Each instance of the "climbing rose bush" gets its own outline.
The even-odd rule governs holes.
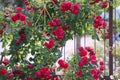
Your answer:
[[[102,28],[106,29],[107,24],[105,20],[104,20],[99,16],[98,15],[100,14],[90,14],[92,13],[96,10],[97,12],[97,7],[93,8],[93,6],[88,3],[92,0],[85,0],[81,3],[82,2],[77,2],[73,0],[70,1],[46,0],[40,2],[35,2],[32,0],[31,1],[27,0],[22,0],[24,6],[19,6],[15,8],[4,8],[4,12],[0,11],[0,36],[2,44],[2,48],[4,48],[4,51],[0,53],[1,57],[0,62],[0,80],[20,80],[18,79],[25,80],[61,80],[56,74],[56,68],[52,67],[56,65],[54,65],[57,61],[62,55],[62,50],[59,49],[65,46],[67,40],[72,39],[73,39],[73,35],[77,35],[81,36],[85,34],[90,34],[94,37],[98,36],[93,34],[94,30],[94,27],[97,31],[100,27],[102,30]],[[79,57],[79,61],[77,64],[75,61],[75,66],[70,64],[69,61],[61,60],[58,61],[59,68],[63,70],[64,70],[65,74],[63,75],[70,73],[66,71],[71,67],[71,66],[76,67],[73,71],[75,76],[75,78],[80,78],[84,75],[88,75],[84,73],[85,72],[83,71],[88,72],[88,68],[86,68],[86,65],[92,66],[93,65],[97,66],[95,65],[98,63],[94,51],[88,48],[84,49],[85,48],[79,48],[80,53],[78,57]],[[101,65],[104,63],[100,63],[100,69],[95,67],[91,69],[92,78],[97,76],[96,80],[100,76],[95,73],[92,73],[95,71],[100,74],[103,69],[104,71],[104,65]],[[93,3],[96,5],[96,4],[101,5],[99,4],[103,1],[95,0],[97,1]],[[104,3],[101,8],[106,8],[108,5],[108,3]],[[5,48],[9,45],[9,49]],[[90,78],[87,76],[88,80]],[[83,30],[86,28],[86,31]],[[76,79],[71,79],[74,80]]]

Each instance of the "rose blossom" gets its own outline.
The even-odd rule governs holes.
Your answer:
[[[62,40],[63,39],[65,34],[63,28],[62,30],[62,26],[60,26],[55,30],[53,31],[53,35],[56,36],[56,37],[58,40]]]
[[[0,73],[1,75],[5,75],[7,72],[7,70],[5,69],[0,69]]]
[[[70,9],[72,5],[72,3],[68,1],[64,2],[62,2],[60,6],[60,10],[62,11],[66,11],[70,10]]]
[[[79,13],[80,7],[80,3],[77,3],[73,5],[72,6],[70,9],[71,12],[76,15]]]
[[[76,73],[77,78],[78,77],[82,77],[82,73],[83,75],[82,70],[78,70]]]
[[[44,46],[48,49],[52,49],[54,45],[54,40],[51,39],[51,40],[46,41],[44,44]]]

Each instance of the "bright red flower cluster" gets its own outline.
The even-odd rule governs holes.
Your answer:
[[[101,8],[107,8],[109,4],[110,3],[106,0],[93,0],[95,1],[90,1],[89,4],[92,5],[98,3],[100,3]]]
[[[64,1],[66,2],[62,2],[60,6],[60,10],[64,12],[67,11],[71,10],[70,11],[74,14],[77,15],[79,13],[80,7],[80,3],[72,4],[72,2],[68,1]]]
[[[55,30],[53,31],[53,35],[57,37],[56,38],[59,40],[62,40],[64,38],[65,34],[63,28],[62,30],[62,26],[60,26]]]
[[[47,49],[52,49],[54,45],[54,40],[51,39],[51,40],[45,42],[44,45]]]
[[[100,71],[103,71],[105,68],[104,62],[102,60],[100,63]]]
[[[52,78],[52,75],[50,73],[50,69],[47,67],[41,67],[43,68],[39,68],[41,69],[35,72],[37,73],[35,73],[37,78],[48,80]]]
[[[98,62],[94,51],[91,47],[87,47],[83,48],[84,47],[79,47],[78,49],[80,52],[80,57],[81,57],[79,62],[78,65],[81,69],[80,71],[79,69],[76,73],[77,78],[78,77],[82,77],[83,72],[82,74],[82,69],[82,68],[86,67],[84,66],[88,64],[95,65],[97,65],[97,61]],[[90,69],[90,73],[94,79],[94,80],[98,80],[98,79],[100,76],[100,74],[104,69],[105,68],[104,63],[102,60],[100,63],[100,68],[94,68],[94,67]]]
[[[107,22],[104,20],[103,20],[101,16],[96,16],[93,24],[95,28],[101,28],[99,27],[106,28],[107,26]]]
[[[59,18],[55,18],[51,21],[48,22],[50,23],[48,23],[50,27],[55,27],[60,26],[60,19]]]
[[[16,13],[11,16],[12,21],[17,22],[15,21],[19,20],[23,22],[26,22],[26,15],[25,15],[20,12],[18,13]]]
[[[94,68],[90,70],[91,75],[93,76],[94,80],[98,80],[99,77],[101,72],[105,69],[105,66],[103,61],[101,61],[100,64],[100,69]]]
[[[88,63],[88,57],[85,56],[81,58],[78,64],[78,66],[82,68],[83,66],[84,68],[84,65]]]
[[[101,73],[99,69],[94,68],[90,70],[90,74],[93,76],[94,80],[98,80],[100,76],[100,72]]]
[[[70,10],[73,14],[77,15],[79,13],[80,7],[80,3],[77,3],[72,5]]]
[[[58,63],[60,67],[60,68],[67,69],[69,66],[69,64],[63,60],[61,58],[58,62]]]
[[[60,6],[60,10],[62,11],[66,11],[70,10],[71,6],[72,6],[72,2],[68,1],[64,2],[62,2]]]
[[[80,56],[82,57],[87,55],[87,50],[82,47],[80,47],[78,48],[80,52]]]

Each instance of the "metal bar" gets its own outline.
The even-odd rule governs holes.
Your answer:
[[[113,75],[113,56],[112,52],[113,42],[113,5],[110,3],[113,3],[113,0],[110,0],[109,11],[109,33],[110,37],[109,42],[109,49],[110,47],[109,54],[109,76],[112,75]]]
[[[104,76],[104,78],[100,78],[100,80],[111,80],[109,76]]]

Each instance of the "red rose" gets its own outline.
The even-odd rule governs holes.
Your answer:
[[[59,66],[60,65],[64,63],[64,60],[60,59],[58,62]]]
[[[102,17],[98,15],[99,16],[97,16],[94,18],[101,21],[102,19]]]
[[[16,41],[16,44],[20,44],[21,42],[20,38],[19,40],[18,38]]]
[[[84,56],[86,57],[82,57],[80,61],[83,62],[85,63],[83,64],[87,64],[88,62],[88,57]]]
[[[21,29],[19,32],[19,34],[25,34],[25,30]]]
[[[84,49],[80,51],[80,56],[82,57],[87,55],[87,51]]]
[[[72,5],[72,3],[68,1],[69,2],[62,2],[60,6],[60,10],[62,11],[66,11],[70,10],[70,9]]]
[[[15,8],[16,11],[21,11],[23,9],[20,7]]]
[[[4,33],[4,30],[2,29],[0,29],[0,35]]]
[[[32,69],[34,67],[33,64],[29,63],[28,66],[29,69]]]
[[[60,67],[60,68],[67,69],[69,66],[69,64],[63,60],[61,58],[58,62],[58,63]]]
[[[56,25],[56,23],[52,21],[49,21],[48,23],[50,27],[55,27]]]
[[[51,39],[51,40],[45,42],[44,45],[47,49],[52,49],[54,45],[54,40]]]
[[[34,80],[32,76],[30,76],[26,79],[29,80]]]
[[[55,22],[56,25],[54,26],[60,26],[60,19],[59,18],[55,18],[54,17],[53,22]]]
[[[97,74],[93,76],[94,80],[98,80],[100,76],[100,75]]]
[[[57,39],[60,40],[64,38],[64,32],[62,28],[62,26],[60,26],[55,30],[53,31],[53,35],[56,36]]]
[[[21,16],[20,14],[20,21],[26,21],[26,16],[22,14]]]
[[[94,68],[90,70],[90,73],[93,75],[97,74],[97,70],[98,69]]]
[[[35,72],[37,73],[35,73],[37,78],[42,78],[46,80],[48,80],[52,78],[52,75],[50,73],[50,69],[47,67],[41,67],[43,68],[39,68],[41,69]]]
[[[79,13],[80,7],[80,3],[77,3],[73,5],[72,6],[70,9],[71,12],[76,15]]]
[[[100,61],[100,65],[104,65],[104,62],[102,61]]]
[[[102,27],[105,28],[107,27],[107,22],[106,21],[102,21]]]
[[[103,1],[101,7],[103,8],[107,8],[109,4],[108,1],[104,1],[104,3]]]
[[[97,16],[95,20],[94,21],[94,27],[96,28],[100,28],[98,27],[102,26],[102,22],[103,24],[101,16]]]
[[[69,67],[69,64],[65,62],[63,68],[66,69]]]
[[[9,62],[10,61],[6,58],[1,62],[5,65],[7,65]]]
[[[59,78],[58,77],[54,77],[54,79],[52,80],[59,80]]]
[[[48,23],[50,27],[55,27],[60,26],[60,19],[58,18],[54,18],[53,21],[49,21]]]
[[[19,20],[19,16],[20,18],[19,13],[15,13],[17,14],[13,14],[11,17],[12,21],[17,22],[15,21]]]
[[[94,22],[95,23],[99,25],[97,26],[101,26],[102,24],[102,17],[100,16],[96,16]]]
[[[5,75],[7,72],[7,70],[5,69],[0,69],[0,73],[1,75]]]
[[[21,70],[16,70],[12,72],[14,73],[12,74],[17,75],[24,75],[24,72]]]
[[[7,77],[9,79],[10,79],[14,77],[14,74],[12,72],[8,74]]]
[[[26,35],[24,34],[20,34],[20,38],[21,40],[25,40],[26,39]]]
[[[63,26],[64,31],[65,30],[68,30],[69,29],[69,25],[67,25]]]
[[[84,66],[84,62],[80,61],[79,60],[78,66],[82,68]]]
[[[104,65],[100,65],[100,71],[102,71],[106,68],[105,67]]]
[[[82,77],[82,70],[78,70],[76,73],[77,78],[78,77]]]
[[[35,72],[35,74],[37,78],[41,78],[42,76],[40,71],[39,70]]]
[[[91,63],[95,65],[96,63],[97,65],[97,62],[96,55],[90,55],[90,59]]]
[[[82,68],[84,65],[88,63],[88,57],[84,56],[86,57],[82,57],[79,62],[78,65],[78,66]]]
[[[96,60],[96,55],[91,55],[90,58],[90,60]]]
[[[92,59],[91,62],[91,63],[95,65],[96,63],[97,65],[97,60]]]
[[[79,47],[78,50],[81,51],[85,49],[83,47]]]
[[[85,49],[89,52],[93,50],[92,48],[88,46],[89,47],[85,47]]]

